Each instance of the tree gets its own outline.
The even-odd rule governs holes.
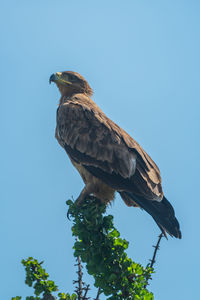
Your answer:
[[[53,281],[48,280],[49,275],[41,266],[43,262],[39,263],[37,260],[30,257],[26,260],[22,260],[22,264],[26,267],[26,279],[25,283],[34,287],[34,292],[35,296],[26,297],[26,300],[52,300],[56,299],[63,300],[83,300],[92,299],[88,296],[89,286],[82,279],[82,268],[81,261],[85,263],[87,271],[95,280],[94,286],[98,289],[96,298],[93,300],[99,300],[100,294],[108,296],[107,300],[120,300],[124,299],[153,300],[153,294],[148,291],[147,287],[151,278],[151,274],[154,272],[153,267],[155,260],[156,253],[158,249],[162,234],[160,236],[154,252],[153,258],[149,264],[145,267],[131,260],[127,255],[125,251],[128,247],[128,242],[124,239],[120,238],[120,232],[114,227],[112,215],[105,216],[106,209],[106,205],[95,197],[89,196],[81,206],[78,206],[72,201],[68,199],[67,204],[69,207],[67,215],[69,219],[73,219],[72,233],[76,238],[74,246],[74,255],[77,260],[78,272],[78,280],[74,281],[75,287],[75,293],[71,296],[67,293],[58,293],[57,297],[51,294],[57,292],[58,288]],[[20,296],[11,299],[14,300],[21,300]]]

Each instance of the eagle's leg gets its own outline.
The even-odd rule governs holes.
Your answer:
[[[78,198],[76,199],[75,204],[78,206],[83,202],[86,197],[87,196],[94,192],[94,185],[91,183],[90,183],[86,185],[85,186],[81,192]]]

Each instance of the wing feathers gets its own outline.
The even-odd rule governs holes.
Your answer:
[[[117,181],[122,180],[127,180],[126,185],[137,186],[136,191],[144,196],[148,199],[162,199],[161,179],[158,167],[139,145],[138,143],[116,124],[109,119],[105,115],[93,101],[83,94],[81,94],[66,100],[65,103],[59,106],[57,113],[57,120],[56,137],[61,145],[65,148],[70,156],[73,151],[73,159],[93,168],[93,173],[96,167],[98,173],[102,171],[119,177]]]

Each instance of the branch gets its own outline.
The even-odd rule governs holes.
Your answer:
[[[86,297],[89,290],[90,290],[89,287],[90,285],[89,284],[84,288],[85,290],[85,294],[84,292],[83,300],[87,300],[91,298],[87,297]]]
[[[100,300],[99,295],[100,297],[101,289],[99,287],[98,290],[96,298],[93,300]]]
[[[155,248],[152,259],[149,261],[151,261],[150,268],[153,268],[154,263],[155,265],[156,260],[155,260],[157,252],[159,249],[159,245],[161,240],[163,236],[163,234],[162,232],[159,236],[156,246],[152,246]]]
[[[79,285],[74,288],[76,288],[75,291],[76,292],[78,296],[78,300],[89,300],[90,298],[91,297],[87,297],[87,294],[90,289],[89,286],[90,286],[88,283],[88,285],[82,280],[83,276],[81,260],[80,256],[77,257],[77,261],[78,263],[74,265],[79,267],[77,272],[78,276],[78,280],[74,280],[73,283],[73,284],[77,284]],[[76,236],[76,238],[76,243],[78,240]],[[84,296],[83,294],[84,291]]]
[[[79,291],[78,296],[78,300],[82,300],[82,293],[83,289],[82,284],[82,278],[83,272],[82,274],[82,269],[80,257],[79,255],[77,259],[78,261],[78,285],[79,283],[78,289],[78,293]]]
[[[82,272],[82,268],[81,263],[80,256],[77,257],[77,261],[78,263],[74,265],[77,266],[78,266],[78,270],[77,272],[78,276],[78,280],[74,280],[73,282],[74,284],[78,283],[78,286],[76,288],[75,292],[76,292],[78,296],[78,300],[83,300],[83,286],[82,277],[83,273]]]

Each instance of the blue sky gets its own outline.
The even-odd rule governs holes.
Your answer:
[[[56,71],[73,70],[83,74],[94,90],[94,99],[107,115],[132,135],[151,156],[160,167],[165,195],[173,205],[181,225],[183,240],[162,240],[161,249],[158,255],[155,273],[149,289],[154,292],[155,300],[182,299],[196,299],[199,280],[199,255],[200,251],[199,230],[199,212],[200,208],[199,193],[199,132],[200,90],[199,86],[200,70],[200,2],[195,0],[141,1],[130,0],[124,1],[94,1],[90,0],[78,1],[49,1],[7,1],[1,3],[0,22],[1,37],[0,108],[1,146],[0,150],[1,182],[0,196],[1,200],[0,218],[1,254],[1,298],[5,300],[17,295],[26,296],[32,293],[31,289],[24,285],[24,270],[20,263],[21,259],[31,256],[45,261],[45,267],[62,291],[73,292],[72,281],[75,277],[74,260],[72,252],[73,239],[71,235],[71,224],[66,218],[66,208],[65,201],[73,195],[75,199],[83,186],[81,179],[54,137],[55,117],[59,97],[59,93],[55,86],[48,84],[49,76]],[[151,256],[159,231],[151,217],[138,209],[126,207],[118,195],[108,212],[114,215],[116,227],[130,243],[128,254],[132,259],[145,265]],[[88,276],[84,276],[86,280],[91,282]]]

